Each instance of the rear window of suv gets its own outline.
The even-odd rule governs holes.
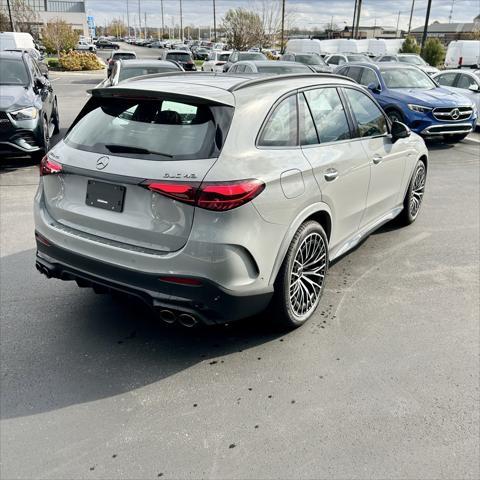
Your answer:
[[[115,60],[121,60],[119,59],[126,60],[136,59],[136,55],[133,53],[114,53],[112,58]]]
[[[210,158],[218,156],[229,128],[233,112],[233,107],[207,105],[202,102],[197,103],[193,101],[188,103],[170,98],[154,98],[147,100],[126,99],[118,98],[92,98],[82,112],[65,139],[65,143],[80,150],[151,160],[185,160]]]
[[[166,59],[171,60],[182,62],[185,62],[191,60],[190,54],[187,52],[183,53],[179,52],[174,52],[176,53],[167,53],[166,58]]]

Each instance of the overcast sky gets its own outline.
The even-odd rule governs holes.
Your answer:
[[[294,14],[294,25],[303,28],[323,28],[330,23],[333,14],[333,22],[342,28],[346,22],[351,25],[353,14],[354,0],[286,0],[286,9]],[[407,29],[412,0],[363,0],[361,25],[378,25],[395,27],[399,10],[400,12],[400,28]],[[471,22],[473,18],[480,13],[480,0],[432,0],[431,22],[436,20],[447,23],[453,2],[454,4],[452,22]],[[87,13],[94,16],[97,26],[114,18],[127,18],[127,0],[86,0]],[[183,26],[191,24],[205,26],[213,25],[212,0],[182,0],[183,10]],[[144,11],[147,13],[147,26],[161,27],[160,0],[140,0],[143,26]],[[216,0],[217,24],[228,9],[242,6],[246,8],[258,7],[264,0]],[[165,25],[179,24],[179,0],[163,0]],[[412,28],[423,25],[427,0],[416,0]],[[131,25],[138,25],[138,0],[128,0]],[[270,0],[270,2],[280,4],[282,0]]]

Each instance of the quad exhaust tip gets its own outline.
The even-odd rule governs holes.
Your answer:
[[[185,327],[190,328],[194,327],[198,322],[197,321],[195,317],[189,314],[185,313],[180,315],[179,315],[178,319],[179,323]]]
[[[176,317],[173,311],[164,309],[159,312],[160,319],[166,323],[168,324],[172,324],[175,323],[176,319]]]
[[[198,320],[194,316],[188,313],[182,313],[177,316],[174,311],[163,309],[159,311],[159,316],[162,321],[168,324],[172,324],[178,321],[179,324],[187,328],[191,328],[198,324]]]
[[[39,262],[36,262],[35,267],[36,265],[36,268],[40,273],[44,275],[48,278],[51,278],[52,276],[52,275],[48,268],[43,265]]]

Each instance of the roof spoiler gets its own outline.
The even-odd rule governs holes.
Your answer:
[[[232,106],[231,103],[219,101],[210,97],[202,96],[190,95],[173,91],[166,90],[155,90],[123,87],[105,87],[103,88],[95,88],[87,91],[92,95],[92,97],[97,99],[106,98],[117,98],[143,100],[152,100],[152,98],[167,98],[187,103],[192,102],[196,104],[200,104],[216,106]]]

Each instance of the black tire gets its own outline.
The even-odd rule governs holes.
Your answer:
[[[400,123],[405,123],[405,121],[402,113],[399,111],[395,109],[391,109],[386,111],[387,115],[393,124],[394,121],[402,122]]]
[[[404,201],[404,207],[398,219],[401,226],[407,226],[413,223],[418,216],[423,202],[427,172],[425,164],[423,160],[419,160],[416,165],[412,175]],[[422,185],[418,184],[419,179],[419,175],[423,177]],[[412,205],[415,201],[414,199],[419,202],[418,206]]]
[[[89,47],[89,51],[92,52],[94,51],[94,48],[93,47]]]
[[[328,241],[324,229],[317,221],[308,221],[301,225],[293,238],[277,277],[274,287],[274,293],[271,306],[272,321],[281,328],[292,329],[301,326],[312,316],[316,309],[323,293],[329,263],[328,252]],[[312,263],[308,275],[309,279],[318,277],[318,282],[321,283],[318,291],[312,286],[310,281],[301,281],[307,276],[303,267],[308,265],[308,254],[305,264],[299,269],[300,263],[297,259],[297,255],[301,256],[300,248],[308,248],[308,241],[318,241],[318,254],[323,257]],[[295,296],[295,291],[303,299],[312,302],[304,313],[297,311],[301,308],[292,301],[292,296]],[[311,274],[312,268],[319,273]],[[295,289],[294,284],[301,285]],[[311,299],[314,294],[316,299]]]
[[[55,98],[53,110],[52,115],[52,120],[54,127],[53,135],[54,134],[55,135],[59,133],[60,131],[60,122],[59,115],[57,98]]]
[[[461,141],[467,137],[468,133],[463,133],[465,134],[452,134],[444,135],[443,137],[445,142],[448,143],[457,143]]]

